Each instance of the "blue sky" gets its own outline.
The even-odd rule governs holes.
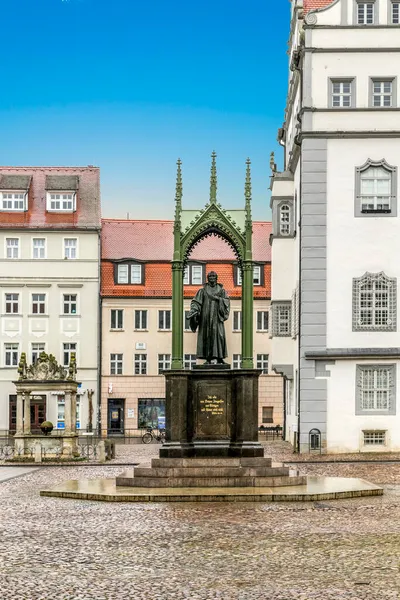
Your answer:
[[[218,198],[226,208],[237,208],[243,205],[245,161],[248,155],[252,160],[253,198],[253,218],[261,220],[270,218],[268,194],[270,151],[275,149],[279,163],[281,158],[275,135],[282,122],[287,84],[287,45],[290,5],[287,0],[187,0],[2,0],[3,92],[0,96],[1,139],[0,165],[95,165],[101,168],[103,217],[132,218],[172,218],[176,162],[179,156],[183,162],[184,207],[201,207],[208,200],[210,154],[214,149],[218,155]]]

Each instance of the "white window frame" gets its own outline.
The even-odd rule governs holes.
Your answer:
[[[372,0],[356,0],[354,10],[354,23],[360,26],[370,26],[374,25],[378,23],[378,8],[379,4],[378,1]],[[370,7],[372,4],[372,20],[371,15]],[[360,8],[363,7],[363,10],[361,14]]]
[[[116,263],[115,283],[118,285],[144,285],[144,266],[142,263],[128,262]]]
[[[196,355],[194,354],[184,354],[184,369],[187,370],[191,370],[195,365],[196,367]]]
[[[171,331],[172,327],[172,311],[169,309],[162,309],[158,311],[158,330],[161,331]],[[168,319],[169,321],[169,327],[168,324]]]
[[[363,430],[363,438],[362,442],[364,447],[385,447],[387,440],[387,431],[383,430]]]
[[[267,354],[257,354],[256,357],[256,368],[258,369],[262,369],[262,374],[267,375],[269,371],[269,355]]]
[[[262,284],[262,265],[254,265],[253,268],[253,285],[257,286],[261,286]],[[237,284],[238,286],[242,286],[242,273],[240,268],[238,264],[236,268],[237,270]]]
[[[242,330],[242,311],[240,310],[233,310],[232,313],[232,331],[235,332],[241,332]]]
[[[141,285],[142,283],[142,273],[143,269],[141,264],[131,264],[130,267],[130,284],[133,285]]]
[[[75,238],[69,237],[67,238],[63,238],[63,258],[65,259],[72,260],[76,260],[78,257],[78,238]],[[75,244],[70,245],[66,244],[69,242],[75,242]],[[72,254],[76,254],[73,257]]]
[[[78,346],[77,342],[62,342],[62,364],[64,367],[68,367],[70,363],[71,359],[71,354],[75,352],[75,358],[77,362],[78,360]],[[66,346],[72,346],[70,345],[75,345],[75,349],[71,348],[66,348]],[[65,357],[68,356],[68,361],[66,364]]]
[[[37,360],[42,352],[46,352],[46,343],[44,342],[31,342],[30,344],[31,354],[30,352],[31,363],[34,364]],[[40,346],[42,349],[37,348]],[[36,355],[36,358],[34,358],[34,355]]]
[[[32,259],[37,260],[41,259],[45,259],[47,256],[47,247],[46,238],[40,237],[42,238],[38,238],[34,237],[36,238],[32,238]],[[35,246],[35,242],[43,242],[43,244],[36,244]]]
[[[47,212],[68,213],[72,213],[76,211],[76,191],[68,190],[62,190],[60,191],[52,190],[46,192],[46,208]],[[63,207],[64,203],[71,204],[67,207]],[[59,203],[59,206],[54,206]]]
[[[376,109],[397,107],[397,77],[372,77],[370,80],[370,89],[369,93],[370,107]],[[385,86],[390,85],[390,91],[385,90]],[[389,103],[385,103],[385,99],[389,99]],[[378,99],[380,103],[376,104],[376,99]],[[379,85],[379,90],[375,87]]]
[[[399,25],[400,23],[400,2],[398,1],[393,1],[393,0],[389,2],[389,16],[388,23],[392,24],[393,25]]]
[[[32,292],[31,295],[31,313],[29,314],[36,316],[40,316],[47,315],[47,294],[42,292]],[[37,307],[38,308],[39,308],[43,306],[43,312],[39,309],[36,313],[34,310],[34,306],[36,303]],[[44,296],[44,299],[42,299],[42,296]]]
[[[147,353],[135,353],[134,356],[134,375],[137,376],[147,375],[147,371],[148,367],[147,362]]]
[[[257,310],[256,313],[256,331],[259,332],[268,332],[269,330],[269,310],[267,309],[265,310]],[[259,328],[259,321],[261,322],[261,326]]]
[[[119,375],[123,375],[123,353],[110,353],[110,375],[115,376]]]
[[[9,315],[13,315],[20,314],[20,294],[15,292],[5,292],[4,299],[4,314]],[[7,312],[7,306],[9,303],[11,310]],[[11,296],[16,296],[16,300],[15,298],[11,298]],[[14,310],[14,309],[16,305],[17,310]],[[9,300],[6,296],[10,296]]]
[[[397,216],[397,167],[391,166],[383,159],[379,161],[375,161],[368,159],[363,165],[355,168],[355,216],[364,218],[373,217],[393,217]],[[378,182],[380,178],[375,178],[374,191],[373,195],[364,193],[362,181],[366,181],[370,178],[367,177],[369,169],[380,169],[388,175],[381,180],[390,180],[390,194],[384,194],[378,190]],[[383,203],[382,199],[387,199]]]
[[[61,295],[62,307],[61,313],[62,315],[71,316],[77,316],[79,313],[78,303],[79,299],[79,295],[76,293],[64,293]],[[67,305],[71,309],[75,304],[75,312],[65,312],[65,308]],[[70,299],[66,300],[66,298],[70,298],[74,296],[75,300]]]
[[[9,190],[2,190],[1,195],[0,212],[25,212],[27,209],[26,203],[27,197],[27,191]],[[7,202],[7,204],[11,203],[12,207],[5,207],[3,203]],[[11,198],[5,198],[6,194],[7,196],[11,195]],[[20,206],[22,202],[22,207]]]
[[[363,276],[353,279],[352,321],[353,325],[353,331],[397,331],[397,279],[386,276],[383,272],[377,273],[372,273],[366,272]]]
[[[334,77],[328,79],[329,87],[329,108],[340,110],[354,108],[356,104],[355,99],[356,86],[355,85],[355,77]],[[345,85],[350,87],[348,91],[344,89]],[[339,91],[335,90],[335,86],[339,86]]]
[[[183,273],[183,285],[203,285],[205,282],[205,266],[203,263],[197,264],[190,263],[185,266]]]
[[[5,240],[5,255],[6,259],[13,260],[19,259],[20,257],[20,238],[18,237],[6,237]],[[8,242],[12,242],[11,244]]]
[[[356,366],[356,388],[357,392],[356,401],[356,415],[396,415],[396,364],[379,363],[377,364],[360,364]]]
[[[124,329],[124,309],[110,309],[110,330],[115,331],[123,331]],[[115,327],[113,327],[113,313],[115,313],[114,318],[115,316]],[[121,326],[118,325],[121,324]]]
[[[162,374],[162,370],[163,371],[171,369],[171,354],[158,354],[158,374]]]
[[[65,427],[65,395],[58,395],[57,398],[57,429],[64,429]],[[62,410],[59,409],[62,408]]]
[[[240,369],[242,365],[242,355],[240,354],[233,354],[232,359],[232,369]]]
[[[134,314],[134,330],[137,331],[147,331],[148,329],[148,310],[146,309],[135,309]],[[136,315],[139,314],[139,323],[137,327],[137,322]]]
[[[4,365],[6,368],[10,368],[18,366],[19,360],[19,343],[14,343],[6,342],[3,347],[4,349]]]

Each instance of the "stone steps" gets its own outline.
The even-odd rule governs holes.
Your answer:
[[[117,478],[117,485],[123,486],[147,488],[189,488],[193,487],[200,488],[259,487],[267,487],[290,486],[304,485],[307,481],[305,476],[258,477],[252,477],[248,476],[238,477],[154,477],[150,476],[142,477],[126,478],[121,476]]]
[[[247,458],[243,457],[238,457],[236,458],[156,458],[152,459],[152,467],[169,468],[192,467],[267,467],[272,467],[272,462],[271,458],[257,457],[251,457]]]
[[[169,467],[165,468],[159,467],[147,468],[135,467],[133,473],[133,477],[187,478],[215,478],[226,477],[230,478],[245,477],[266,477],[289,476],[289,467],[195,467],[183,467],[173,468]]]

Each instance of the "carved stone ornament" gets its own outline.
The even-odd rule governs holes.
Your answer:
[[[316,13],[312,12],[311,12],[307,14],[305,18],[305,21],[307,25],[316,25],[318,20],[317,15]]]
[[[26,353],[21,353],[21,356],[18,368],[19,381],[27,380],[32,381],[54,381],[76,380],[76,367],[75,356],[71,356],[71,360],[67,378],[67,371],[61,364],[60,366],[53,355],[48,355],[44,352],[41,352],[36,362],[28,367],[26,357]]]

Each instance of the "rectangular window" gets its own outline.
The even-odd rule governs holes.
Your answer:
[[[63,314],[66,315],[73,315],[77,314],[77,294],[64,294],[63,297]]]
[[[18,364],[19,344],[17,343],[7,343],[4,345],[5,357],[5,363],[4,363],[6,367],[17,366]]]
[[[46,312],[46,294],[32,294],[32,314],[45,314]]]
[[[142,282],[142,266],[140,265],[131,265],[131,284],[141,284]]]
[[[352,107],[352,91],[353,81],[349,79],[347,80],[330,80],[331,92],[331,108],[348,108]]]
[[[257,331],[268,331],[269,319],[269,311],[257,311]]]
[[[171,328],[171,310],[159,310],[158,313],[158,322],[159,320],[158,326],[159,330],[170,330]]]
[[[156,429],[165,428],[165,399],[156,399],[150,398],[142,399],[138,398],[138,428],[143,429],[150,427]]]
[[[161,374],[163,370],[167,370],[171,368],[171,355],[169,354],[159,354],[158,357],[158,373]]]
[[[38,359],[41,353],[41,352],[45,352],[45,344],[43,343],[32,343],[31,346],[31,361],[33,365]]]
[[[240,354],[233,354],[232,368],[235,369],[240,369],[242,365],[242,355]]]
[[[394,24],[400,24],[400,2],[392,2],[391,9],[391,23]]]
[[[110,374],[113,375],[122,375],[123,373],[123,354],[116,354],[112,353],[111,355],[110,353]]]
[[[64,258],[69,259],[76,259],[77,257],[77,239],[75,238],[65,238],[64,241]]]
[[[386,432],[384,431],[363,431],[363,439],[364,445],[370,446],[373,445],[383,446],[386,445]]]
[[[268,363],[269,355],[267,354],[257,354],[257,362],[256,360],[257,369],[262,369],[262,373],[264,374],[268,374]]]
[[[397,311],[397,282],[396,278],[390,278],[382,273],[367,273],[361,277],[353,279],[353,331],[396,331]]]
[[[240,311],[233,311],[233,331],[241,331],[242,329],[242,312]]]
[[[70,212],[74,211],[75,207],[74,208],[75,192],[48,192],[47,197],[47,210],[54,211],[63,211]]]
[[[65,427],[65,396],[61,395],[57,395],[57,428],[60,429],[64,429]]]
[[[284,302],[280,303],[274,303],[272,307],[272,315],[273,319],[272,326],[273,332],[272,330],[273,335],[279,337],[291,336],[291,319],[292,311],[291,302]]]
[[[6,238],[6,258],[9,259],[18,259],[19,257],[19,238]]]
[[[262,282],[261,277],[262,272],[261,271],[261,265],[257,265],[253,267],[253,285],[261,285]],[[242,272],[239,266],[237,266],[237,285],[240,286],[242,285]]]
[[[184,285],[189,285],[190,283],[190,269],[188,265],[186,265],[184,269],[183,280]]]
[[[21,192],[2,192],[2,202],[1,207],[3,211],[25,211],[25,193]]]
[[[203,282],[203,266],[201,265],[192,265],[191,270],[192,279],[191,281],[192,285],[201,285]]]
[[[185,331],[191,331],[190,322],[190,321],[188,316],[190,312],[189,310],[184,312],[184,325]]]
[[[137,375],[146,375],[147,373],[147,354],[143,354],[141,353],[139,354],[135,354],[134,357],[134,374]]]
[[[356,414],[395,414],[395,406],[396,402],[395,395],[395,365],[377,364],[379,365],[357,365],[357,396]]]
[[[386,108],[394,106],[393,99],[393,80],[372,80],[371,84],[372,88],[372,106],[375,107],[386,107]]]
[[[195,365],[196,367],[196,355],[194,354],[185,354],[184,357],[184,369],[190,370],[191,368],[192,370]]]
[[[135,310],[135,330],[147,330],[147,310]]]
[[[267,407],[263,406],[262,409],[262,421],[263,425],[265,423],[269,424],[273,423],[273,407]]]
[[[19,294],[17,293],[12,293],[8,294],[5,294],[5,310],[6,314],[18,314],[19,312]]]
[[[110,325],[111,329],[118,330],[122,330],[123,328],[123,309],[111,309],[110,313],[111,319],[111,323]]]
[[[129,278],[128,265],[118,265],[117,270],[117,282],[120,284],[128,284],[129,282]]]
[[[374,2],[357,2],[357,23],[363,25],[367,25],[374,24],[375,4]]]
[[[63,365],[68,367],[71,361],[72,354],[75,354],[75,358],[76,360],[77,347],[77,343],[72,343],[68,342],[70,343],[63,343]]]
[[[43,238],[33,238],[32,242],[33,244],[32,253],[33,259],[44,259],[45,257],[46,245],[46,240]]]

